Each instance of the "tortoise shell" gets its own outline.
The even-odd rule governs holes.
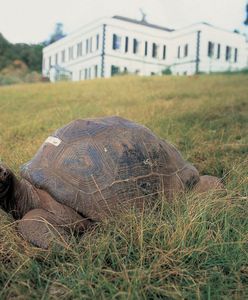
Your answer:
[[[172,190],[183,189],[188,180],[197,182],[199,175],[195,168],[185,162],[175,147],[157,137],[148,128],[119,117],[107,117],[95,119],[76,120],[59,129],[44,142],[32,160],[22,166],[21,175],[36,187],[46,191],[59,202],[72,208],[84,216],[96,221],[100,220],[127,206],[134,205],[141,206],[146,199],[150,199],[163,192],[169,198]],[[186,178],[178,179],[179,171],[189,169]]]

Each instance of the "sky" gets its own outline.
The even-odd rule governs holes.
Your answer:
[[[229,30],[237,29],[247,34],[248,28],[242,24],[246,16],[245,11],[245,7],[248,0],[0,0],[0,31],[10,42],[15,43],[21,42],[30,43],[38,43],[47,40],[53,31],[56,23],[61,21],[64,25],[64,32],[69,33],[88,23],[103,17],[111,16],[116,14],[137,19],[141,19],[140,7],[147,15],[147,21],[167,27],[177,29],[198,22],[207,22],[219,27]]]

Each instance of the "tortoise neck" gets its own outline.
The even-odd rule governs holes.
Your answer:
[[[33,185],[26,180],[24,179],[19,180],[14,176],[13,175],[12,190],[12,199],[10,199],[10,204],[9,211],[13,216],[16,220],[21,218],[30,210],[38,207],[39,199],[36,189]]]

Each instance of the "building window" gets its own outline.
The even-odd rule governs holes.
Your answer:
[[[113,76],[119,73],[120,73],[120,68],[118,66],[112,65],[111,68],[111,76]]]
[[[158,52],[158,45],[155,43],[153,43],[152,46],[152,56],[153,58],[157,58]]]
[[[95,65],[94,68],[94,77],[97,78],[98,76],[98,65]]]
[[[73,58],[73,46],[71,47],[69,47],[69,60],[72,60]]]
[[[61,53],[61,60],[63,64],[65,61],[65,51],[64,49]]]
[[[177,57],[180,58],[180,54],[181,48],[182,47],[178,46],[178,52]]]
[[[188,45],[187,43],[184,47],[184,57],[187,57],[188,55]]]
[[[117,50],[121,48],[121,37],[115,34],[113,34],[113,42],[112,46],[113,50]]]
[[[133,53],[136,54],[138,53],[139,49],[139,43],[137,39],[133,39]]]
[[[58,65],[58,53],[56,53],[55,56],[55,65]]]
[[[226,46],[226,61],[229,61],[231,58],[231,47],[230,46]]]
[[[84,71],[84,79],[87,80],[88,78],[88,71],[87,67]]]
[[[214,53],[214,43],[213,43],[209,41],[208,44],[208,57],[211,57],[209,58],[213,57]]]
[[[217,49],[217,59],[220,59],[221,53],[221,46],[222,45],[218,44]]]
[[[92,43],[93,45],[92,41],[93,43],[93,39],[91,36],[89,43],[89,48],[91,50],[89,50],[91,54],[93,52]]]
[[[166,58],[166,45],[164,45],[163,48],[163,60],[167,59]]]
[[[52,64],[52,58],[53,57],[49,56],[49,68],[51,68]]]
[[[128,70],[127,67],[124,67],[123,73],[126,74],[128,74]]]
[[[89,39],[86,39],[86,54],[90,53],[89,52]]]
[[[148,54],[148,43],[149,42],[145,41],[145,48],[144,55],[147,56]]]
[[[83,56],[82,55],[82,42],[81,42],[77,44],[77,57]]]
[[[99,45],[100,37],[98,33],[96,36],[96,50],[100,49],[99,48]]]
[[[238,60],[238,50],[239,49],[235,48],[234,57],[234,62],[236,63]]]
[[[45,57],[44,59],[43,57],[42,68],[45,69],[46,63]]]
[[[125,51],[127,54],[128,50],[129,42],[129,38],[127,37],[125,37]]]

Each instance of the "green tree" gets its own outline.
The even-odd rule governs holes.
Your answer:
[[[0,32],[0,70],[1,70],[9,65],[15,60],[20,60],[24,62],[28,67],[31,71],[36,71],[41,72],[42,60],[42,50],[44,46],[41,44],[35,44],[31,45],[23,43],[13,44],[8,41],[4,37]]]
[[[56,23],[54,32],[52,34],[48,42],[48,44],[51,44],[66,36],[63,31],[63,23],[59,22],[57,23]]]
[[[7,66],[9,64],[10,64],[13,59],[14,55],[14,51],[11,46],[11,43],[8,42],[0,32],[0,70]]]

